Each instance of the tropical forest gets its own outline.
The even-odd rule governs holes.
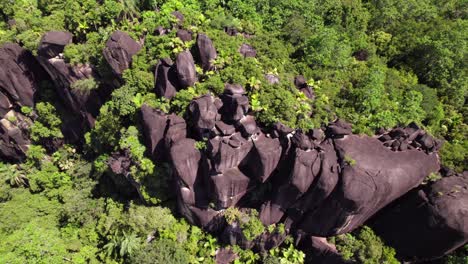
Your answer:
[[[468,264],[468,1],[462,0],[39,0],[0,0],[0,264],[154,264]]]

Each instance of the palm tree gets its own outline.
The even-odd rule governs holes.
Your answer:
[[[5,175],[6,175],[6,181],[13,187],[19,187],[23,186],[24,187],[28,187],[29,185],[28,179],[26,176],[22,171],[17,164],[8,165],[2,164],[0,166],[0,174]]]
[[[106,249],[106,255],[110,257],[118,257],[123,258],[132,255],[135,250],[140,246],[141,239],[134,233],[128,234],[124,231],[122,235],[119,235],[117,231],[112,238],[103,248]]]

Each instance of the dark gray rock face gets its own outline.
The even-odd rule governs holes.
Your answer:
[[[223,102],[223,106],[221,110],[224,119],[230,122],[235,122],[241,120],[248,111],[250,107],[249,103],[248,98],[245,94],[245,90],[239,85],[233,84],[226,84],[224,93],[221,98]]]
[[[301,226],[303,230],[314,235],[327,236],[349,232],[362,224],[379,210],[421,183],[428,174],[439,170],[438,157],[434,154],[428,155],[423,152],[415,150],[411,151],[394,152],[384,147],[377,139],[350,135],[343,138],[334,140],[335,148],[342,163],[339,182],[334,191],[322,205],[315,211],[307,214]]]
[[[160,97],[164,97],[170,100],[177,92],[178,82],[177,71],[175,66],[170,58],[165,59],[161,59],[156,66],[155,73],[155,93]]]
[[[315,237],[326,237],[349,232],[357,228],[383,208],[419,185],[427,175],[440,169],[434,140],[414,126],[393,130],[377,137],[353,135],[351,125],[339,119],[325,127],[306,132],[291,129],[278,123],[271,129],[262,128],[249,113],[248,99],[242,86],[227,83],[220,100],[207,94],[195,99],[190,104],[188,114],[191,121],[187,125],[182,118],[173,115],[164,117],[168,120],[164,133],[144,134],[156,140],[147,143],[151,149],[164,138],[166,148],[170,150],[170,155],[175,174],[180,212],[191,222],[219,235],[221,240],[248,248],[263,251],[280,244],[284,237],[266,232],[249,241],[245,238],[239,225],[234,223],[225,224],[224,209],[237,206],[241,210],[258,209],[260,221],[265,225],[284,223],[286,231],[300,234],[303,239],[309,237],[308,245],[313,245],[317,255],[333,255],[334,263],[343,263],[323,240]],[[386,141],[401,139],[416,141],[421,146],[411,149],[400,150],[385,145]],[[164,127],[164,118],[156,116],[152,122],[149,118],[145,127],[158,123]],[[196,141],[186,136],[205,140],[205,146],[196,145]]]
[[[199,33],[197,37],[197,45],[198,53],[202,68],[204,71],[208,71],[212,69],[213,67],[213,62],[217,57],[217,53],[212,41],[209,37],[204,34]]]
[[[142,197],[141,193],[139,192],[140,188],[140,184],[131,176],[130,171],[130,167],[134,164],[130,156],[129,150],[122,153],[118,152],[112,154],[107,163],[109,167],[109,171],[107,175],[111,180],[119,193],[129,198],[137,196]]]
[[[53,58],[64,52],[63,51],[65,46],[72,43],[73,36],[70,32],[62,31],[51,31],[44,34],[41,40],[38,51],[38,55],[48,59]]]
[[[188,31],[183,29],[179,29],[176,34],[176,36],[184,42],[188,42],[192,40],[192,33]]]
[[[211,130],[213,130],[215,126],[217,120],[219,120],[219,116],[218,111],[214,103],[214,98],[210,95],[204,95],[192,101],[189,106],[189,110],[193,118],[198,134],[202,137],[209,134]]]
[[[166,115],[160,111],[153,109],[145,104],[141,108],[143,126],[143,130],[146,142],[146,145],[155,160],[162,160],[166,152],[164,139],[166,134],[166,129],[168,124],[168,120]]]
[[[70,111],[70,125],[65,125],[72,130],[68,134],[72,137],[70,141],[77,141],[85,131],[94,126],[95,119],[99,111],[102,101],[95,88],[91,90],[75,88],[75,86],[78,82],[97,78],[95,73],[91,66],[87,64],[74,66],[66,63],[60,53],[64,51],[65,45],[70,43],[71,39],[70,33],[66,32],[51,31],[45,34],[42,39],[40,45],[37,59],[50,76],[55,86],[57,92],[65,105]],[[55,54],[59,53],[56,57],[50,57]],[[54,43],[51,47],[50,43]]]
[[[194,60],[192,54],[188,51],[183,51],[177,55],[176,61],[176,65],[179,82],[182,88],[186,88],[190,86],[193,86],[197,80],[196,70],[195,67]]]
[[[400,257],[409,260],[427,260],[437,258],[449,253],[462,246],[468,242],[468,172],[463,175],[451,176],[442,179],[430,185],[411,192],[404,196],[395,204],[378,216],[373,226],[377,233],[390,245],[395,248]]]
[[[249,57],[256,57],[256,50],[250,45],[244,43],[244,44],[241,45],[239,49],[239,53],[244,57],[246,58]]]
[[[253,140],[253,148],[248,157],[246,163],[244,170],[247,171],[249,176],[262,182],[267,181],[277,166],[281,157],[282,149],[278,139],[274,139],[261,135],[257,139]]]
[[[141,45],[130,37],[127,33],[120,31],[115,31],[110,37],[106,44],[105,48],[103,52],[104,57],[110,66],[112,70],[117,77],[121,77],[123,72],[130,67],[132,60],[132,56],[138,53],[141,48]]]
[[[28,131],[32,122],[31,120],[15,110],[23,106],[34,107],[34,96],[38,88],[37,84],[44,78],[45,73],[31,53],[25,50],[18,45],[12,43],[8,43],[0,47],[0,84],[0,157],[12,161],[19,161],[23,159],[30,143],[28,136]]]
[[[4,116],[6,110],[12,105],[34,107],[34,95],[38,88],[37,85],[40,79],[38,75],[43,73],[42,69],[38,69],[39,65],[33,55],[16,44],[11,43],[7,43],[0,48],[0,62],[2,66],[0,69],[0,89],[2,90],[1,95],[1,108]]]
[[[233,206],[236,206],[237,202],[244,196],[248,189],[250,179],[242,173],[239,169],[234,167],[227,169],[221,174],[210,176],[214,186],[216,201],[219,208],[225,208]]]

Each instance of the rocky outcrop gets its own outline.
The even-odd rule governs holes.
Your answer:
[[[140,51],[141,45],[130,37],[127,33],[120,31],[114,31],[106,43],[105,47],[103,51],[103,55],[113,72],[117,77],[121,78],[123,72],[130,67],[132,61],[132,57]]]
[[[66,45],[71,43],[72,37],[70,33],[58,31],[52,31],[46,33],[43,37],[40,44],[37,59],[50,76],[55,86],[56,90],[64,105],[70,112],[70,118],[66,121],[71,125],[65,125],[68,131],[64,133],[73,141],[79,140],[85,131],[94,126],[95,119],[97,115],[102,102],[98,92],[95,80],[98,77],[91,66],[87,64],[72,65],[65,62],[62,53]]]
[[[239,51],[239,52],[243,57],[247,58],[248,57],[256,57],[256,50],[250,45],[244,43],[240,46]]]
[[[239,85],[226,83],[224,93],[218,98],[206,95],[193,99],[188,108],[189,126],[179,117],[166,115],[144,106],[141,111],[151,117],[144,117],[144,127],[149,149],[153,150],[164,141],[165,151],[169,151],[177,185],[179,210],[189,221],[219,235],[223,241],[262,251],[282,242],[281,237],[266,231],[249,241],[245,237],[239,224],[228,223],[224,219],[225,208],[236,207],[249,211],[251,207],[259,210],[259,217],[264,225],[284,223],[286,233],[302,234],[303,238],[312,238],[308,243],[315,246],[320,255],[330,255],[330,249],[318,237],[326,237],[349,232],[357,228],[383,208],[419,185],[428,174],[439,170],[436,141],[414,125],[389,131],[374,137],[353,134],[351,125],[340,119],[321,129],[315,129],[306,133],[300,130],[293,130],[279,123],[270,129],[260,126],[249,112],[249,105],[245,90]],[[413,148],[393,148],[389,141],[405,142]]]
[[[409,260],[427,260],[437,258],[449,253],[462,246],[468,242],[468,174],[466,171],[465,174],[446,177],[428,186],[415,190],[401,198],[398,202],[382,212],[375,220],[373,226],[377,233],[390,245],[396,249],[396,251],[401,258]]]
[[[35,94],[38,89],[38,83],[45,78],[45,73],[31,53],[22,48],[18,44],[6,43],[0,49],[0,85],[0,157],[7,160],[14,161],[19,161],[23,159],[30,143],[28,130],[32,122],[29,118],[20,113],[20,109],[22,106],[33,108]]]
[[[197,80],[196,70],[195,67],[194,60],[192,54],[188,51],[183,51],[177,55],[176,62],[177,76],[178,74],[179,83],[181,86],[181,88],[186,88],[190,86],[193,86]]]
[[[207,35],[199,33],[197,37],[197,44],[196,42],[198,53],[199,59],[201,63],[202,68],[204,71],[208,71],[212,69],[214,60],[217,58],[217,53],[212,41],[211,40]]]
[[[176,67],[170,58],[161,59],[156,66],[155,73],[155,93],[160,97],[164,97],[170,100],[177,93],[178,83],[178,79]]]
[[[335,187],[334,191],[320,207],[306,215],[300,228],[309,233],[322,236],[329,236],[349,232],[362,224],[379,210],[401,196],[419,185],[428,174],[439,170],[438,157],[434,154],[428,155],[418,150],[411,150],[396,152],[389,150],[376,139],[355,135],[349,135],[333,141],[340,161],[340,181]]]

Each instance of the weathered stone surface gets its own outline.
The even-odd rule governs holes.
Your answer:
[[[230,248],[221,248],[216,251],[216,259],[215,257],[216,264],[229,264],[231,263],[238,258],[237,254]]]
[[[43,73],[43,72],[38,63],[31,53],[20,47],[19,45],[11,43],[6,43],[0,49],[0,63],[3,67],[0,67],[0,88],[2,91],[1,106],[3,109],[2,117],[12,105],[34,107],[34,95],[38,88],[38,84],[40,79],[38,75]]]
[[[345,136],[343,135],[348,135],[352,134],[352,125],[340,119],[338,119],[334,122],[330,123],[326,130],[326,133],[328,137],[335,138],[339,138]]]
[[[224,119],[229,122],[235,122],[240,120],[248,111],[250,107],[248,97],[244,95],[245,91],[240,85],[230,84],[226,84],[225,87],[224,93],[221,98],[223,102],[223,106],[221,110]]]
[[[65,106],[69,111],[69,118],[65,121],[64,128],[64,133],[71,142],[80,140],[84,132],[94,126],[95,119],[102,104],[101,98],[95,89],[89,90],[85,89],[81,89],[76,84],[80,81],[97,77],[92,67],[87,64],[81,64],[74,66],[66,63],[60,54],[54,57],[49,57],[58,53],[62,52],[65,46],[72,39],[66,40],[70,35],[69,33],[52,31],[45,34],[42,39],[40,45],[37,59],[50,76],[55,86],[56,90]]]
[[[156,66],[155,73],[155,92],[158,96],[163,97],[170,99],[177,93],[178,81],[177,73],[176,68],[171,59],[167,58],[168,59],[161,59]]]
[[[231,168],[224,171],[224,173],[212,176],[211,177],[214,187],[215,194],[217,205],[221,208],[225,208],[235,206],[242,197],[247,192],[250,179],[246,176],[237,168]]]
[[[188,31],[183,29],[178,29],[180,30],[177,30],[176,36],[184,42],[188,42],[192,40],[192,33]]]
[[[312,235],[327,236],[349,232],[362,224],[379,210],[421,183],[426,176],[439,170],[439,162],[436,154],[427,155],[423,152],[415,150],[396,152],[386,149],[376,138],[362,137],[355,135],[348,135],[343,138],[334,140],[336,150],[343,169],[340,175],[341,180],[335,188],[334,192],[322,204],[317,210],[306,215],[301,228]]]
[[[235,133],[235,128],[233,125],[229,125],[225,123],[222,121],[217,121],[215,125],[217,129],[221,134],[223,136],[229,136]]]
[[[38,84],[41,80],[46,79],[45,73],[31,53],[22,48],[18,44],[8,43],[0,47],[0,84],[0,157],[9,161],[19,161],[23,160],[30,143],[28,136],[32,121],[17,111],[21,106],[34,107],[34,96],[38,88]]]
[[[107,173],[114,185],[117,191],[122,195],[128,198],[134,197],[138,197],[142,198],[140,191],[140,184],[131,176],[130,171],[130,167],[134,164],[130,156],[129,150],[122,153],[118,152],[112,154],[107,163],[110,169],[109,173]]]
[[[217,109],[214,103],[214,99],[210,94],[204,95],[192,101],[189,106],[189,110],[192,116],[194,123],[194,125],[198,132],[201,136],[206,135],[215,127],[216,121],[218,118],[218,114]]]
[[[208,154],[211,158],[212,166],[212,170],[218,173],[222,173],[227,169],[239,166],[251,149],[253,145],[251,141],[246,140],[240,136],[240,134],[236,133],[228,137],[215,137],[209,141],[209,150],[210,150]]]
[[[202,68],[204,71],[208,71],[212,69],[214,60],[217,58],[217,53],[212,41],[209,37],[204,34],[199,33],[197,37],[197,46],[198,54],[201,64]]]
[[[190,86],[193,86],[197,80],[196,71],[194,61],[192,54],[188,51],[183,51],[177,55],[176,62],[176,66],[179,82],[182,88],[186,88]]]
[[[187,134],[187,128],[185,120],[181,117],[175,114],[170,114],[172,115],[168,115],[168,125],[166,131],[165,140],[166,148],[169,149],[172,145],[178,141],[186,138]]]
[[[141,49],[141,45],[130,37],[127,33],[120,31],[115,31],[110,37],[105,46],[103,53],[104,57],[110,66],[116,76],[121,77],[124,70],[128,69],[130,67],[132,60],[132,56],[136,54]]]
[[[21,114],[12,110],[8,111],[0,121],[0,158],[10,161],[22,161],[25,157],[25,155],[30,145],[30,141],[27,135],[29,135],[28,131],[32,123],[32,121]]]
[[[248,115],[241,118],[238,123],[238,128],[241,132],[244,137],[248,137],[254,134],[259,132],[254,116],[250,115]]]
[[[179,178],[189,189],[193,189],[194,184],[197,176],[201,155],[200,151],[195,148],[195,140],[186,138],[180,140],[172,146],[170,150],[171,160],[174,166],[176,174]]]
[[[53,58],[64,52],[63,51],[65,46],[72,43],[73,36],[70,32],[64,31],[50,31],[44,34],[39,45],[38,54],[40,56],[48,59]]]
[[[306,80],[303,75],[299,75],[295,77],[294,82],[296,88],[306,95],[306,97],[310,99],[314,99],[315,98],[315,94],[312,87],[308,85]]]
[[[147,147],[149,151],[154,159],[158,160],[162,160],[167,153],[165,147],[165,142],[164,140],[168,123],[168,120],[166,115],[160,111],[152,108],[145,104],[141,108],[143,127],[143,131],[145,138]]]
[[[171,13],[176,19],[177,19],[178,23],[179,26],[183,24],[185,19],[184,15],[180,12],[179,11],[175,11]]]
[[[247,159],[245,167],[243,168],[248,176],[259,181],[264,182],[268,180],[268,179],[276,168],[281,157],[282,149],[278,139],[274,139],[261,135],[257,139],[253,140],[253,147]]]
[[[403,197],[395,204],[384,210],[375,221],[374,228],[379,235],[390,245],[395,248],[399,256],[405,259],[423,260],[437,258],[449,253],[468,242],[468,174],[463,175],[446,177],[428,186],[411,192]]]
[[[239,53],[244,57],[246,58],[249,57],[256,57],[256,50],[250,45],[244,43],[244,44],[241,45],[239,49]]]

